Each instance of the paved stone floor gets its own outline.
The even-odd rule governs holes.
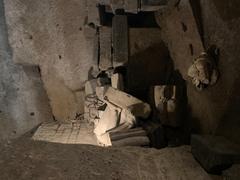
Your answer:
[[[56,122],[46,122],[48,123],[43,123],[37,130],[33,136],[32,139],[38,141],[42,141],[59,143],[66,144],[84,144],[97,145],[97,140],[92,130],[92,129],[88,123],[81,123],[75,122],[77,123],[72,123],[60,124]]]

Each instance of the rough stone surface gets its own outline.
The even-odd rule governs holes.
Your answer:
[[[129,55],[129,43],[128,45],[129,40],[128,23],[128,19],[126,15],[116,15],[113,17],[112,24],[112,35],[113,53],[113,66],[114,68],[120,66],[126,65],[128,63]]]
[[[112,32],[111,28],[107,27],[100,27],[99,30],[100,51],[99,68],[99,69],[104,71],[110,68],[112,68],[113,64],[112,63]]]
[[[87,145],[67,145],[42,142],[34,142],[27,139],[19,139],[17,143],[10,144],[5,147],[1,147],[0,162],[0,179],[6,179],[13,180],[17,179],[21,180],[36,179],[48,179],[48,178],[61,180],[68,179],[84,179],[93,180],[100,179],[109,180],[115,179],[134,180],[138,179],[159,180],[173,180],[177,179],[192,180],[207,180],[211,178],[199,165],[192,156],[190,151],[190,147],[186,146],[175,148],[170,148],[159,150],[133,147],[113,148],[104,148]]]
[[[83,113],[83,105],[82,98],[77,98],[76,94],[83,90],[84,83],[88,78],[88,73],[95,62],[94,61],[95,52],[94,46],[96,34],[96,30],[88,31],[88,34],[85,33],[84,28],[86,21],[87,14],[85,1],[70,1],[66,0],[54,1],[42,0],[44,1],[18,0],[5,0],[6,17],[7,21],[10,44],[12,49],[14,62],[21,64],[38,64],[41,69],[42,78],[46,89],[55,118],[62,121],[72,119],[76,113]]]
[[[116,127],[118,124],[119,118],[119,114],[121,109],[109,103],[108,103],[106,108],[99,122],[94,130],[94,133],[97,135],[102,135],[106,133],[109,130]]]
[[[124,10],[127,12],[137,14],[139,9],[139,4],[138,0],[124,0]]]
[[[116,89],[109,87],[106,91],[105,96],[107,100],[108,101],[123,109],[125,109],[131,112],[134,116],[139,117],[146,118],[150,115],[151,109],[149,105],[150,104],[145,103],[142,101],[126,93]]]
[[[192,135],[191,140],[192,152],[195,158],[197,159],[207,172],[214,173],[221,173],[221,171],[225,169],[230,167],[232,164],[236,163],[240,163],[240,146],[234,144],[225,138],[224,137],[216,136],[208,136]]]
[[[188,99],[190,110],[192,116],[191,120],[192,124],[192,131],[206,133],[223,135],[240,144],[240,133],[239,129],[240,125],[239,117],[240,107],[239,86],[240,78],[240,64],[239,59],[240,53],[239,44],[240,40],[238,35],[240,31],[240,14],[239,12],[240,4],[238,0],[233,0],[226,2],[214,0],[201,0],[199,1],[191,1],[199,8],[196,8],[200,15],[197,16],[202,27],[200,28],[204,45],[207,48],[214,44],[218,48],[220,53],[217,65],[220,73],[220,78],[215,86],[209,88],[205,91],[200,93],[196,91],[192,84],[188,80],[187,87]],[[186,25],[184,26],[178,16],[172,19],[166,19],[171,25],[168,26],[172,28],[165,29],[165,25],[161,25],[162,31],[162,37],[169,39],[165,41],[169,47],[170,53],[176,68],[182,72],[183,77],[186,77],[187,69],[192,62],[192,58],[189,58],[190,51],[189,47],[183,44],[187,44],[192,43],[194,51],[194,56],[199,54],[202,49],[200,44],[200,46],[196,44],[196,32],[189,37],[188,34],[193,28],[192,24],[187,22],[193,18],[188,15],[182,22]],[[165,20],[163,19],[159,19],[160,24]],[[175,50],[171,49],[178,43]],[[180,12],[183,7],[180,4]],[[175,13],[179,7],[175,7]],[[184,4],[185,0],[180,1]],[[185,34],[183,29],[187,30]],[[175,36],[179,36],[177,40]],[[189,11],[185,11],[186,14]]]
[[[98,86],[97,81],[97,79],[93,79],[88,81],[85,83],[85,95],[92,95],[96,93],[96,87]]]
[[[184,79],[187,79],[187,75],[188,69],[192,63],[194,59],[198,57],[204,50],[203,44],[199,33],[197,24],[195,19],[193,13],[189,0],[184,0],[179,3],[177,7],[169,7],[161,13],[157,13],[156,18],[160,27],[162,28],[161,32],[163,38],[167,43],[171,56],[175,63],[175,68],[177,69],[180,67],[186,67],[186,69],[181,68],[180,70]],[[185,28],[182,27],[187,27]]]
[[[84,144],[97,145],[97,140],[93,132],[93,128],[91,127],[87,124],[79,121],[79,122],[60,124],[56,122],[52,122],[44,123],[39,127],[32,138],[33,140],[38,141],[52,142],[56,143],[69,144]]]
[[[141,5],[140,8],[141,6],[141,11],[156,11],[162,8],[162,6],[165,6],[166,5],[168,1],[166,0],[139,0]]]
[[[240,164],[234,164],[232,167],[224,171],[223,174],[224,179],[234,180],[238,180],[240,176]]]
[[[130,92],[132,94],[139,98],[143,98],[147,99],[146,94],[147,96],[148,88],[151,86],[168,83],[170,75],[173,70],[173,62],[169,57],[169,53],[167,48],[162,40],[160,28],[130,28],[129,31],[130,56],[128,67],[128,73],[127,75],[128,81],[126,82]]]
[[[96,87],[96,94],[99,100],[100,99],[102,102],[104,100],[104,96],[106,92],[106,91],[108,88],[108,86],[104,86],[100,87]]]
[[[39,72],[38,66],[20,66],[14,64],[10,46],[8,40],[6,23],[5,19],[3,1],[0,1],[0,140],[16,137],[25,133],[33,128],[39,124],[43,121],[52,119],[52,115],[47,96],[43,86]]]
[[[111,83],[113,88],[120,89],[118,90],[124,91],[124,85],[123,78],[122,74],[116,73],[117,74],[113,74],[111,77]]]
[[[92,23],[97,26],[100,26],[100,16],[98,6],[98,0],[87,0],[87,5],[88,19],[88,23]]]

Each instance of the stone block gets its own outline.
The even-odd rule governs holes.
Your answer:
[[[179,108],[177,96],[177,86],[169,85],[162,85],[158,86],[154,86],[153,88],[154,104],[156,108],[157,113],[160,117],[161,123],[168,126],[175,127],[179,126],[179,121],[180,117],[179,112]]]
[[[192,135],[191,139],[191,143],[192,151],[193,155],[207,172],[212,173],[219,173],[223,170],[229,167],[233,164],[236,163],[240,163],[240,146],[234,144],[225,138],[220,136],[202,135]]]
[[[139,136],[135,137],[131,137],[112,142],[112,146],[148,146],[150,143],[149,138],[146,136]]]
[[[118,89],[122,91],[124,91],[124,85],[123,78],[122,74],[116,73],[117,74],[113,74],[111,77],[111,83],[113,88]]]
[[[92,65],[92,69],[91,74],[94,78],[98,78],[96,77],[100,74],[99,65],[99,56],[100,52],[99,45],[100,41],[99,43],[99,34],[96,33],[96,34],[93,39],[92,42],[93,40],[93,54],[92,59],[93,57]]]
[[[111,83],[110,79],[108,78],[98,78],[97,81],[97,85],[100,86],[104,86],[112,84]]]
[[[98,1],[96,0],[87,0],[87,5],[88,19],[88,23],[92,23],[97,26],[100,26],[100,18],[98,6]]]
[[[139,4],[138,0],[124,0],[124,10],[129,13],[132,13],[137,14],[138,12],[139,6],[138,8]]]
[[[124,9],[124,0],[110,0],[110,5],[112,9],[112,10],[114,14],[116,10],[119,9]]]
[[[90,80],[85,83],[85,95],[95,94],[96,92],[97,83],[97,79],[92,79],[94,80]]]
[[[99,121],[99,122],[94,130],[94,133],[97,135],[102,135],[106,133],[109,130],[116,127],[118,124],[119,120],[119,116],[121,109],[109,103],[108,104],[104,112],[104,113]]]
[[[113,67],[123,66],[127,64],[128,62],[129,55],[128,38],[128,20],[126,15],[116,15],[113,17],[112,26],[112,35],[113,53]]]
[[[112,145],[111,140],[109,134],[110,133],[106,133],[101,135],[96,135],[98,141],[98,145],[106,147],[107,146],[111,146]]]
[[[159,9],[167,4],[167,0],[141,0],[141,11],[158,11]]]
[[[105,99],[110,102],[122,108],[123,109],[129,110],[134,116],[139,117],[146,118],[150,115],[151,109],[149,105],[150,104],[145,103],[142,101],[124,92],[118,90],[111,87],[109,87],[106,92],[105,95]]]
[[[132,126],[136,125],[137,120],[136,119],[136,118],[130,111],[126,109],[122,109],[120,119],[120,123],[118,124],[124,124],[128,129],[134,127]]]
[[[99,99],[103,101],[104,100],[104,96],[106,92],[106,91],[108,88],[108,86],[104,86],[100,87],[96,87],[96,94],[98,98]]]
[[[112,37],[112,35],[111,37],[112,32],[111,28],[102,26],[101,28],[100,26],[99,32],[100,50],[99,68],[100,70],[105,71],[113,66],[112,63],[112,51],[111,53],[112,45],[112,40],[111,42]]]

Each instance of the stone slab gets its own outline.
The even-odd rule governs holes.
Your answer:
[[[116,15],[113,17],[112,26],[112,34],[113,52],[113,66],[114,68],[120,66],[126,65],[128,62],[129,57],[128,34],[128,20],[126,15]]]
[[[98,1],[96,0],[87,0],[87,5],[88,19],[88,23],[92,23],[97,26],[100,26],[100,18],[98,6]]]
[[[114,74],[111,76],[111,83],[113,88],[118,89],[122,91],[124,91],[124,85],[123,78],[122,74],[118,73]]]
[[[220,136],[202,135],[192,135],[191,140],[192,151],[193,155],[199,162],[206,171],[210,173],[219,173],[223,170],[229,167],[233,164],[236,163],[240,163],[240,146],[234,144],[225,138]]]
[[[105,99],[118,106],[122,108],[130,111],[134,116],[139,117],[146,118],[150,115],[151,109],[149,105],[150,104],[145,103],[142,101],[124,92],[118,90],[111,87],[109,87],[106,92],[105,95]]]
[[[111,53],[112,45],[112,40],[111,42],[112,37],[112,35],[111,37],[112,32],[111,28],[102,26],[99,30],[100,47],[100,51],[99,68],[100,70],[104,71],[112,67],[112,51]]]
[[[69,123],[61,124],[55,122],[52,122],[48,123],[43,123],[37,130],[33,136],[32,139],[36,141],[42,141],[58,143],[65,144],[86,144],[97,145],[97,140],[90,126],[86,125],[88,124],[78,122],[74,124]]]
[[[124,10],[129,13],[132,13],[137,14],[138,13],[139,5],[139,1],[137,0],[124,0]]]

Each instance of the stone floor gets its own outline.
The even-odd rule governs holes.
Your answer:
[[[212,176],[206,173],[192,156],[190,147],[186,146],[175,148],[166,148],[159,150],[151,148],[127,147],[118,148],[112,147],[106,148],[90,145],[68,144],[53,143],[40,141],[34,141],[27,137],[22,137],[13,142],[9,142],[1,147],[0,143],[0,180],[48,180],[76,180],[156,180],[208,180],[212,179]]]
[[[36,141],[42,141],[58,143],[67,144],[84,144],[97,145],[97,140],[92,130],[92,129],[88,123],[78,123],[80,122],[72,123],[60,124],[56,122],[46,122],[41,125],[37,130],[33,136],[32,139]]]

